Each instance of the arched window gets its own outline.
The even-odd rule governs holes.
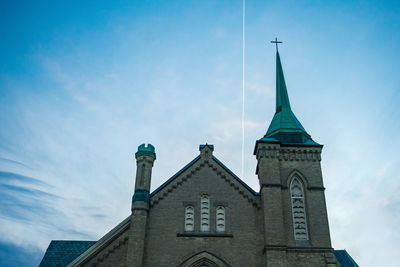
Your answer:
[[[225,230],[225,208],[222,206],[218,206],[216,209],[216,231],[219,232],[224,232]]]
[[[194,229],[194,210],[193,206],[187,206],[185,209],[185,231],[193,231]]]
[[[308,240],[308,236],[306,216],[305,203],[304,192],[303,185],[299,177],[295,176],[292,181],[290,185],[291,200],[292,206],[293,223],[294,231],[294,236],[295,240]]]
[[[209,231],[210,229],[210,222],[209,224],[210,219],[209,202],[210,204],[209,197],[206,195],[202,195],[201,198],[201,221],[200,230],[203,231]]]

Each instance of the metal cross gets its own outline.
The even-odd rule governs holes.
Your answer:
[[[276,45],[276,49],[278,52],[278,43],[282,43],[282,41],[278,41],[276,37],[274,41],[271,41],[271,43],[275,43]]]

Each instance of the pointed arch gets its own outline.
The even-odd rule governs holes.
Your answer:
[[[304,186],[304,188],[307,188],[309,184],[308,180],[304,174],[298,170],[296,169],[295,169],[291,171],[287,177],[286,183],[288,187],[289,188],[290,188],[290,184],[293,179],[295,176],[301,180]]]
[[[180,266],[181,267],[199,267],[203,266],[216,267],[229,267],[223,260],[216,256],[208,252],[204,251],[203,251],[192,256],[183,262]]]
[[[294,240],[308,240],[308,229],[306,215],[305,194],[304,185],[301,179],[298,175],[294,175],[291,180],[290,185],[290,195],[292,207],[292,216],[293,220]]]

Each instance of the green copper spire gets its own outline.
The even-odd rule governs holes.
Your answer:
[[[283,107],[290,110],[290,104],[289,100],[286,86],[284,76],[280,59],[279,53],[277,50],[276,57],[276,113],[277,113],[282,110],[282,106]]]
[[[312,141],[311,137],[306,131],[296,117],[292,111],[291,108],[282,68],[279,52],[277,50],[276,57],[276,111],[271,123],[263,139],[268,139],[272,138],[271,140],[275,139],[281,143],[292,144],[315,145],[319,145],[313,141]]]

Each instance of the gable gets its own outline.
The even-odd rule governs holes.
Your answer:
[[[204,152],[212,152],[213,147],[209,145],[200,146],[201,155],[194,159],[159,187],[150,194],[150,206],[156,205],[166,197],[189,180],[196,176],[199,172],[205,168],[211,169],[215,179],[220,179],[233,188],[237,194],[248,200],[253,205],[258,208],[260,208],[259,199],[259,193],[256,192],[237,176],[211,153],[203,153],[203,151],[208,149],[209,150]]]
[[[250,261],[257,266],[261,266],[260,249],[263,243],[262,218],[260,196],[235,175],[211,153],[211,148],[204,147],[199,149],[201,154],[151,194],[145,245],[144,258],[144,266],[168,266],[181,266],[186,260],[191,259],[190,264],[211,264],[206,257],[191,258],[203,250],[217,256],[227,262],[228,266],[244,266]],[[230,261],[245,250],[249,250],[245,258],[237,259],[234,264]],[[191,220],[188,224],[187,215]]]

